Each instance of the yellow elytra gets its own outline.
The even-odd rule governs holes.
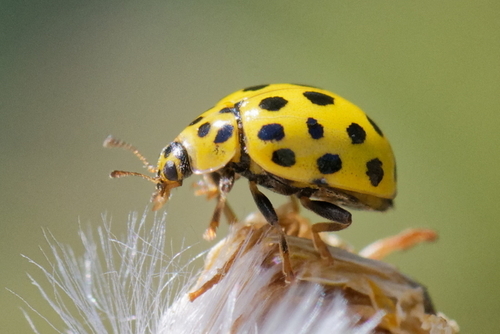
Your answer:
[[[213,236],[221,214],[224,210],[226,197],[236,179],[241,175],[250,180],[250,189],[258,207],[271,225],[278,226],[278,218],[271,203],[256,187],[260,185],[280,194],[297,196],[302,205],[331,221],[313,225],[314,241],[322,257],[328,258],[329,254],[318,233],[343,229],[351,223],[351,214],[337,205],[361,209],[383,211],[391,207],[396,193],[396,181],[395,160],[390,144],[377,125],[358,107],[339,96],[328,91],[308,86],[289,84],[272,84],[246,88],[227,96],[188,125],[177,138],[163,149],[156,168],[149,166],[156,176],[150,177],[138,173],[115,171],[111,176],[139,175],[156,183],[157,189],[153,197],[154,211],[169,199],[171,189],[182,185],[182,181],[193,173],[204,175],[206,180],[216,186],[218,201],[207,235]],[[122,142],[108,139],[107,146],[128,146]],[[281,246],[286,252],[286,242],[283,236]]]

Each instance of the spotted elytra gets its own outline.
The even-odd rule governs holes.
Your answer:
[[[154,177],[135,172],[113,171],[111,177],[133,175],[140,176],[155,183],[157,188],[152,198],[153,210],[158,210],[169,198],[171,189],[182,185],[184,179],[192,174],[203,175],[217,198],[217,204],[205,237],[213,239],[222,212],[231,217],[231,211],[226,208],[226,196],[239,176],[249,179],[250,190],[259,209],[269,223],[274,226],[279,226],[278,218],[270,201],[256,186],[260,185],[282,195],[296,196],[304,207],[329,220],[329,222],[314,224],[312,228],[315,246],[323,258],[331,259],[328,249],[319,236],[319,232],[336,231],[346,228],[351,222],[351,214],[338,205],[359,209],[383,211],[391,207],[396,193],[396,176],[394,156],[390,144],[378,126],[358,107],[339,96],[325,90],[307,86],[288,84],[272,84],[250,87],[236,92],[224,98],[213,107],[196,118],[180,133],[178,137],[161,151],[157,167],[150,166],[134,147],[110,137],[105,142],[106,147],[121,147],[131,150],[148,166],[148,171],[155,173]],[[288,261],[286,240],[283,233],[280,243],[283,254],[285,274],[292,276]]]

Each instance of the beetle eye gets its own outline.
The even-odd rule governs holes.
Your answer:
[[[178,174],[176,166],[174,162],[172,161],[167,161],[163,169],[163,172],[166,178],[171,181],[178,181]]]

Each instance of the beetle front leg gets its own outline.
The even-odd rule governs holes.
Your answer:
[[[348,227],[352,221],[351,214],[347,211],[334,204],[323,201],[312,201],[308,196],[300,196],[300,201],[303,206],[324,218],[331,220],[331,222],[316,223],[312,225],[312,233],[314,246],[322,258],[333,262],[333,258],[326,244],[318,234],[322,232],[332,232],[339,231]]]
[[[208,227],[203,236],[207,240],[213,240],[216,235],[216,231],[219,225],[221,214],[223,211],[229,223],[236,222],[236,216],[233,211],[226,202],[227,193],[229,193],[232,188],[234,184],[235,179],[235,175],[234,170],[228,168],[223,170],[219,174],[213,173],[209,177],[215,182],[216,180],[218,184],[218,188],[217,203],[215,209],[213,213],[211,221]]]
[[[207,201],[217,197],[219,193],[218,181],[218,175],[215,173],[203,174],[203,180],[199,180],[199,181],[193,184],[193,188],[195,188],[194,192],[195,196],[206,196]]]

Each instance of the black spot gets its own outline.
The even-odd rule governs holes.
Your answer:
[[[260,102],[259,107],[265,110],[272,111],[278,111],[285,106],[288,102],[288,101],[281,97],[275,96],[277,97],[269,97],[264,99]]]
[[[233,109],[232,111],[232,108],[224,108],[222,109],[218,112],[222,114],[225,113],[232,113]]]
[[[172,150],[172,146],[170,145],[168,145],[164,150],[163,154],[165,159],[166,158],[170,155],[170,154]]]
[[[233,109],[234,107],[234,111],[232,112],[238,113],[240,112],[240,108],[242,101],[238,101],[240,102],[235,103]]]
[[[303,93],[304,96],[314,104],[322,106],[333,104],[334,104],[334,98],[328,95],[321,93],[312,91],[308,91]]]
[[[263,126],[262,127],[259,131],[258,134],[258,138],[265,141],[271,141],[273,140],[278,141],[284,138],[285,134],[284,133],[284,129],[282,125],[275,123],[271,123],[273,124],[267,124]]]
[[[175,157],[181,160],[185,159],[187,155],[183,146],[178,142],[173,142],[169,145],[172,147],[172,151]]]
[[[196,124],[204,118],[201,116],[200,116],[194,120],[190,123],[189,122],[189,126]]]
[[[312,118],[308,118],[306,123],[308,128],[309,133],[313,139],[318,139],[322,138],[324,134],[324,130],[322,125],[318,123],[316,119]]]
[[[293,166],[296,162],[295,160],[295,156],[294,152],[290,149],[280,149],[275,151],[274,150],[272,157],[272,161],[277,164],[284,167],[289,167]]]
[[[317,166],[319,171],[323,174],[332,174],[342,169],[342,162],[338,154],[330,154],[328,153],[324,155],[317,159]]]
[[[265,85],[258,85],[250,87],[243,89],[243,92],[251,91],[255,91],[260,90],[270,85],[266,84],[263,84]]]
[[[374,121],[367,116],[366,116],[368,120],[378,134],[383,137],[383,134],[381,130]]]
[[[167,161],[163,169],[163,172],[166,178],[171,181],[178,181],[178,175],[176,166],[174,162],[170,160],[168,161]]]
[[[382,166],[382,162],[377,158],[371,160],[366,163],[367,170],[366,174],[369,178],[372,185],[376,187],[382,181],[384,174],[384,172]]]
[[[233,126],[229,124],[225,124],[222,128],[219,129],[215,138],[214,143],[217,144],[222,143],[226,141],[232,136],[234,128]]]
[[[363,128],[359,125],[355,123],[351,123],[349,127],[347,129],[348,136],[351,138],[352,144],[361,144],[365,141],[366,135],[366,133]]]
[[[201,137],[205,137],[208,133],[210,129],[211,126],[210,123],[207,122],[203,124],[198,128],[198,136]]]
[[[179,172],[180,176],[175,176],[182,179],[182,178],[189,177],[192,173],[190,166],[188,155],[185,149],[181,143],[175,141],[170,143],[169,148],[165,149],[166,153],[173,154],[177,160],[174,167],[174,163],[171,159],[170,162],[166,162],[166,164],[162,170],[163,173],[173,179],[175,173]],[[171,168],[175,167],[178,169],[174,172]]]

